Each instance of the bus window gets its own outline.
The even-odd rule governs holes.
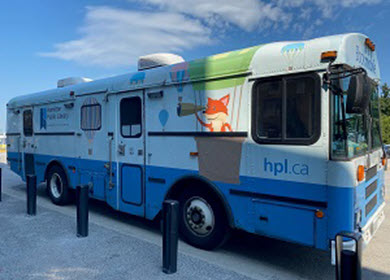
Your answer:
[[[320,129],[320,83],[317,75],[306,75],[304,76],[297,76],[278,78],[270,80],[261,81],[255,86],[253,100],[253,112],[254,120],[252,130],[254,140],[260,143],[264,143],[305,144],[311,144],[318,140]]]
[[[88,105],[83,105],[81,108],[81,129],[86,131],[99,130],[100,130],[101,126],[101,105],[99,104],[92,104]]]
[[[282,135],[282,81],[269,81],[271,82],[260,83],[258,90],[258,101],[257,105],[258,113],[257,111],[258,134],[259,138],[272,139],[281,139]]]
[[[314,92],[315,94],[314,79],[305,77],[305,78],[291,79],[287,81],[287,100],[286,105],[287,109],[286,116],[286,138],[311,138],[314,133],[314,110],[315,106],[314,101]]]
[[[128,138],[139,138],[142,134],[142,105],[140,97],[132,97],[130,98],[125,98],[121,100],[120,105],[120,117],[121,133],[123,137]]]
[[[24,135],[27,137],[29,137],[33,135],[33,119],[32,110],[27,110],[23,112],[23,127]]]
[[[379,93],[377,86],[374,86],[372,92],[368,111],[364,114],[346,114],[345,124],[346,132],[346,138],[345,140],[343,125],[342,106],[341,97],[337,95],[333,94],[332,115],[333,122],[332,125],[332,158],[339,159],[352,158],[364,155],[374,150],[382,147],[381,142],[380,130]],[[350,77],[341,79],[342,90],[345,92],[349,85]],[[344,106],[346,106],[347,98],[346,94],[343,95]]]

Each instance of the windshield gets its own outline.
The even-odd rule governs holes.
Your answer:
[[[344,93],[342,98],[341,95],[332,94],[333,101],[332,132],[332,158],[351,158],[363,155],[374,149],[380,148],[381,146],[379,111],[379,95],[377,87],[373,87],[374,89],[371,95],[369,108],[366,114],[345,114],[345,126],[344,125],[342,110],[342,106],[344,105],[344,111],[347,101],[346,89],[347,91],[350,79],[351,78],[344,78],[340,80],[340,85]],[[344,131],[344,126],[346,131]]]

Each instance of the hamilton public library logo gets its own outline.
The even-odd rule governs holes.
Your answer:
[[[45,129],[46,131],[47,127],[47,109],[45,108],[41,108],[40,111],[40,129]]]

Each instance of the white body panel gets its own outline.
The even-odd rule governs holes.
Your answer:
[[[152,219],[160,212],[162,203],[172,186],[184,177],[195,176],[209,182],[226,202],[231,214],[231,226],[254,232],[327,250],[336,233],[341,230],[354,230],[356,226],[354,219],[355,211],[367,204],[364,197],[357,206],[355,189],[360,185],[361,197],[367,186],[357,181],[356,170],[358,165],[377,166],[378,170],[372,180],[377,180],[378,188],[382,186],[383,169],[380,150],[346,161],[330,160],[330,113],[331,93],[321,82],[329,63],[321,63],[321,52],[337,51],[338,55],[334,64],[365,68],[370,78],[379,81],[379,69],[375,51],[370,53],[364,43],[367,36],[359,34],[345,34],[298,42],[279,42],[213,56],[207,58],[79,84],[15,98],[7,104],[8,153],[13,170],[24,177],[25,155],[34,155],[39,180],[44,181],[47,166],[54,161],[63,162],[72,186],[91,183],[94,197],[106,201],[115,209]],[[253,113],[255,90],[264,78],[299,77],[312,77],[319,103],[316,113],[319,117],[316,137],[309,143],[278,144],[260,143],[254,135]],[[142,126],[130,125],[122,126],[121,101],[127,98],[140,98],[142,105]],[[33,109],[33,136],[26,136],[23,130],[23,113]],[[90,125],[100,126],[92,132],[81,128],[84,121],[81,116],[84,106],[101,106],[84,115]],[[258,218],[264,212],[277,222],[266,224]],[[142,133],[137,137],[124,137],[123,129]],[[314,215],[320,210],[324,212],[324,220]],[[208,111],[218,108],[214,115]],[[302,222],[304,229],[295,226]]]

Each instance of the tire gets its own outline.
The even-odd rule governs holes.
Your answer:
[[[68,182],[67,177],[63,169],[59,165],[54,165],[49,169],[46,182],[47,187],[47,192],[52,202],[57,205],[64,205],[68,204],[70,199],[69,186]]]
[[[221,246],[222,246],[229,236],[230,230],[228,223],[227,217],[222,204],[218,198],[214,194],[209,191],[201,189],[192,189],[192,188],[182,192],[179,198],[180,208],[180,234],[185,241],[193,246],[203,249],[212,250]]]

